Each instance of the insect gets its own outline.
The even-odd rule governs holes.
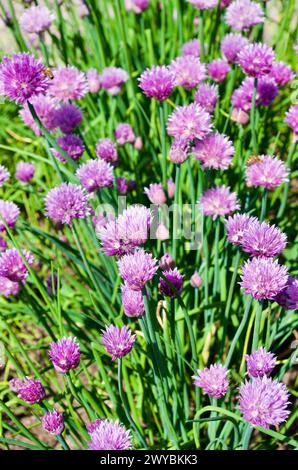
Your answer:
[[[45,67],[42,71],[43,74],[52,80],[54,77],[54,75],[52,71],[49,67]]]
[[[4,368],[5,364],[5,347],[3,342],[0,342],[0,369]]]
[[[246,164],[248,165],[246,166],[250,166],[261,161],[260,156],[259,156],[254,155],[249,158],[248,159]]]

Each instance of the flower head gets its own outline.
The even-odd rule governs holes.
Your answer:
[[[247,166],[246,171],[246,182],[248,187],[255,186],[260,186],[269,189],[274,189],[279,186],[288,179],[288,171],[284,162],[280,160],[276,157],[268,155],[261,155],[258,159]]]
[[[159,262],[159,266],[161,270],[166,271],[173,270],[175,267],[175,262],[172,257],[169,253],[165,253],[160,259]]]
[[[28,53],[18,53],[20,54],[15,54],[11,57],[3,57],[0,67],[0,94],[5,95],[9,100],[14,101],[19,104],[23,104],[25,103],[34,96],[45,93],[49,84],[49,79],[44,72],[44,65],[32,55]]]
[[[64,337],[56,342],[51,343],[50,350],[48,354],[50,359],[54,366],[55,370],[59,373],[66,374],[70,369],[74,369],[79,365],[80,359],[80,348],[74,337]]]
[[[228,373],[227,368],[219,364],[214,364],[209,367],[202,370],[197,370],[197,375],[193,377],[194,379],[194,384],[198,387],[202,388],[204,392],[214,398],[219,398],[225,395],[228,389],[229,381],[227,377]]]
[[[123,145],[126,143],[132,143],[134,142],[136,138],[134,132],[132,128],[129,124],[125,123],[120,123],[117,127],[115,131],[115,137],[116,141],[119,145]]]
[[[56,126],[55,119],[55,113],[57,104],[55,100],[48,96],[40,95],[31,97],[30,101],[33,106],[38,117],[45,128],[50,131],[54,130]],[[22,119],[26,125],[30,127],[37,136],[41,136],[41,131],[38,125],[35,121],[26,102],[23,107],[19,113]]]
[[[97,93],[101,88],[101,83],[100,76],[97,70],[93,68],[92,68],[87,71],[87,79],[90,93]]]
[[[162,205],[166,203],[166,195],[164,191],[161,183],[151,183],[148,188],[144,188],[144,195],[145,193],[152,204]]]
[[[56,436],[61,435],[64,429],[64,424],[63,413],[53,410],[54,411],[50,411],[46,412],[42,419],[42,425],[44,430]]]
[[[278,261],[271,258],[264,258],[254,257],[246,262],[243,267],[240,286],[244,289],[246,294],[252,295],[252,297],[258,300],[267,299],[272,299],[286,287],[288,279],[288,275],[287,268],[279,264]]]
[[[238,214],[231,216],[226,220],[225,226],[226,224],[227,235],[228,241],[232,244],[241,246],[243,241],[243,237],[245,232],[248,228],[250,224],[257,221],[257,217],[252,217],[247,214]]]
[[[200,62],[200,59],[194,56],[187,55],[179,57],[172,61],[170,68],[175,80],[175,84],[189,90],[199,85],[206,77],[206,69],[205,65]]]
[[[221,59],[216,59],[209,63],[207,67],[209,76],[215,81],[220,83],[224,81],[226,77],[230,70],[230,68],[228,64],[225,60]]]
[[[2,187],[5,182],[9,179],[10,175],[10,173],[6,167],[2,165],[0,165],[0,187]]]
[[[251,27],[264,22],[264,14],[262,9],[259,4],[250,0],[235,0],[227,7],[225,18],[228,25],[232,28],[239,31],[246,30],[250,29]]]
[[[178,106],[168,119],[167,128],[168,134],[177,139],[182,138],[187,141],[191,141],[195,139],[202,139],[210,132],[212,127],[211,122],[211,116],[200,106],[194,103],[183,106]]]
[[[188,56],[188,55],[196,57],[200,57],[200,41],[197,39],[193,39],[183,44],[181,51],[183,56]]]
[[[126,71],[120,68],[114,67],[107,67],[101,72],[100,76],[100,80],[101,88],[105,89],[111,96],[118,95],[120,92],[122,87],[129,77]]]
[[[24,380],[15,379],[15,386],[14,390],[18,393],[18,397],[29,404],[34,404],[39,402],[43,400],[46,395],[45,390],[42,384],[39,380],[30,379],[27,376]]]
[[[72,224],[73,219],[77,218],[81,219],[90,215],[90,209],[88,205],[88,196],[80,186],[69,183],[63,183],[60,185],[50,190],[45,199],[46,213],[48,217],[56,222],[60,222],[64,224]]]
[[[191,277],[190,279],[190,283],[191,287],[195,288],[199,288],[202,284],[203,281],[201,277],[196,270]]]
[[[195,102],[199,105],[209,113],[213,112],[217,103],[219,95],[218,90],[218,86],[214,84],[203,84],[201,85],[200,85],[196,93],[195,94]]]
[[[134,253],[125,255],[120,258],[117,263],[119,268],[120,275],[132,290],[141,290],[145,285],[149,281],[153,278],[158,268],[157,264],[157,260],[153,258],[151,253],[147,253],[142,249],[137,249]]]
[[[223,186],[214,187],[205,191],[201,197],[200,201],[204,215],[211,216],[215,219],[218,217],[227,215],[240,208],[239,204],[237,200],[237,194],[230,191],[230,188],[223,185]]]
[[[273,225],[271,226],[264,222],[255,221],[249,223],[243,235],[242,242],[242,249],[246,252],[250,253],[252,256],[273,257],[277,255],[285,249],[287,241],[286,235],[278,228]]]
[[[288,125],[293,131],[296,137],[297,135],[298,137],[298,104],[294,104],[296,105],[291,106],[286,114],[286,122]]]
[[[20,286],[18,282],[14,282],[9,279],[5,277],[0,276],[0,295],[3,295],[4,297],[8,297],[12,295],[16,295],[18,294],[20,290]]]
[[[167,66],[164,65],[160,66],[154,66],[150,69],[146,69],[142,74],[139,79],[139,86],[147,97],[153,98],[159,101],[163,101],[167,99],[171,94],[174,88],[175,84],[175,78],[171,70]]]
[[[252,102],[254,89],[254,79],[248,76],[242,83],[238,89],[234,90],[231,100],[234,107],[239,110],[240,109],[247,112],[251,109]],[[262,106],[269,106],[278,94],[278,88],[273,78],[266,76],[259,79],[257,85],[256,106],[264,105]]]
[[[16,179],[24,183],[26,183],[30,181],[33,177],[35,172],[35,167],[33,163],[21,162],[19,163],[18,163],[16,167],[16,171],[15,175]]]
[[[129,317],[138,317],[143,315],[145,311],[144,303],[143,301],[142,292],[130,289],[128,285],[125,284],[121,286],[122,303],[124,310],[125,315]]]
[[[216,7],[218,3],[218,0],[186,0],[190,3],[197,9],[201,10],[205,10],[212,9]]]
[[[243,36],[239,34],[230,33],[230,34],[225,35],[221,43],[221,52],[228,62],[232,63],[236,63],[237,61],[238,55],[241,51],[248,43],[248,39]]]
[[[175,297],[182,292],[184,277],[178,270],[179,269],[175,268],[163,272],[164,277],[166,278],[169,283],[169,285],[166,281],[166,280],[161,277],[160,276],[159,283],[159,290],[162,295],[169,297]]]
[[[90,433],[91,441],[89,444],[89,448],[92,450],[127,450],[131,448],[131,438],[130,431],[125,429],[123,425],[116,421],[116,422],[106,419],[99,422],[94,431]]]
[[[36,6],[34,5],[29,8],[25,10],[23,14],[21,15],[19,20],[21,28],[27,33],[31,33],[40,34],[49,29],[52,23],[56,16],[48,10],[45,6]]]
[[[96,431],[97,428],[103,420],[99,418],[96,419],[88,425],[86,427],[89,434],[90,435],[95,431]]]
[[[53,97],[66,103],[69,100],[77,100],[83,97],[88,91],[88,83],[85,74],[73,66],[64,66],[55,69],[53,73],[54,77],[51,81],[49,89],[49,94]]]
[[[82,120],[82,113],[81,109],[77,106],[73,104],[65,104],[55,110],[54,119],[55,127],[59,127],[64,134],[71,134],[80,124]]]
[[[277,303],[288,310],[289,309],[294,310],[298,309],[298,279],[289,276],[288,281],[284,290],[277,295],[274,299]]]
[[[30,266],[33,262],[33,257],[31,253],[25,250],[22,251],[23,257],[21,255],[17,249],[14,248],[6,250],[0,257],[0,276],[6,277],[11,281],[16,282],[25,281],[28,276],[28,269],[23,259],[24,257],[26,261]]]
[[[85,148],[84,144],[80,137],[74,134],[68,134],[57,138],[57,143],[67,154],[72,160],[77,160],[83,155]],[[56,158],[66,164],[66,160],[62,154],[54,148],[52,148],[52,152]]]
[[[285,63],[281,61],[279,62],[273,62],[270,73],[270,75],[275,81],[278,86],[283,86],[287,84],[289,82],[294,79],[295,75],[292,70],[290,66]]]
[[[238,62],[240,66],[246,75],[257,78],[261,77],[268,74],[271,70],[272,66],[275,56],[272,48],[267,45],[263,43],[254,43],[247,45],[242,49],[238,55]]]
[[[232,143],[227,136],[226,136],[217,132],[214,134],[210,134],[205,137],[202,141],[196,142],[193,150],[193,154],[196,159],[202,161],[203,168],[226,169],[230,166],[235,151]]]
[[[186,161],[189,155],[190,148],[189,143],[186,139],[182,138],[176,138],[178,139],[174,139],[173,143],[171,145],[169,153],[169,159],[172,163],[177,164],[181,164],[185,161]]]
[[[264,347],[260,347],[260,348],[248,355],[247,353],[245,357],[246,361],[248,375],[252,378],[253,377],[261,377],[265,375],[270,374],[274,368],[276,364],[276,357],[272,352],[267,352]]]
[[[169,198],[173,198],[175,194],[176,186],[172,178],[169,178],[167,181],[167,188],[168,196]]]
[[[97,142],[96,147],[96,155],[100,158],[107,161],[107,162],[116,163],[118,160],[118,156],[116,146],[112,141],[111,139],[107,138],[103,139],[101,139]]]
[[[6,224],[11,230],[15,226],[17,219],[20,213],[20,211],[18,207],[15,203],[8,201],[7,201],[0,199],[0,232],[2,232],[6,230]]]
[[[113,172],[113,168],[109,163],[104,160],[100,159],[95,160],[89,160],[78,168],[76,175],[82,185],[87,191],[91,192],[99,188],[108,187],[112,187],[114,179]]]
[[[246,381],[242,384],[239,391],[240,393],[240,404],[239,408],[245,420],[246,421],[253,426],[260,426],[267,429],[271,426],[276,426],[285,421],[290,412],[287,409],[289,395],[287,391],[286,386],[282,383],[264,376],[253,378],[250,382]]]
[[[132,349],[134,345],[135,341],[135,335],[132,335],[131,331],[126,325],[121,328],[111,325],[103,331],[102,339],[102,343],[108,353],[112,355],[112,360],[114,361],[123,357],[129,353]]]

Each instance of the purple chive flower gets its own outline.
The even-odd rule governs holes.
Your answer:
[[[90,93],[96,93],[101,89],[101,85],[100,76],[97,70],[93,68],[87,71],[87,79]]]
[[[128,184],[127,180],[123,177],[120,177],[116,179],[117,187],[119,193],[123,195],[127,194],[128,190]]]
[[[190,279],[190,283],[191,287],[195,288],[199,288],[202,284],[203,281],[200,275],[195,271],[191,277]]]
[[[243,125],[247,124],[249,120],[249,116],[246,112],[241,109],[234,108],[232,111],[231,116],[231,120],[240,124]]]
[[[116,146],[112,141],[111,139],[107,138],[103,139],[101,139],[97,142],[96,147],[96,155],[100,158],[107,161],[107,162],[116,163],[118,160],[118,156]]]
[[[212,127],[211,122],[211,116],[200,106],[194,103],[183,106],[178,106],[168,119],[167,128],[167,133],[177,139],[181,139],[182,138],[188,141],[191,141],[195,139],[202,139],[210,132]]]
[[[132,128],[129,124],[125,123],[120,123],[117,127],[115,131],[115,137],[116,141],[119,145],[123,145],[126,143],[134,143],[134,142],[136,138],[134,132]]]
[[[216,59],[209,63],[207,67],[209,76],[215,81],[219,83],[223,82],[225,79],[230,70],[230,68],[228,64],[225,60],[221,59]]]
[[[112,360],[114,361],[123,357],[129,353],[132,349],[134,345],[135,341],[135,335],[132,335],[131,331],[126,325],[121,328],[111,325],[104,330],[103,329],[102,343],[108,353],[112,355]]]
[[[250,354],[250,355],[246,354],[245,359],[246,359],[247,371],[250,378],[257,377],[261,377],[265,375],[270,374],[274,368],[276,364],[276,357],[272,352],[267,352],[264,347],[260,347],[260,348]]]
[[[130,0],[132,4],[132,8],[136,14],[140,14],[148,8],[149,4],[149,0]]]
[[[109,163],[104,160],[100,159],[90,160],[80,166],[76,172],[76,175],[84,188],[89,192],[91,192],[99,188],[109,187],[113,186],[114,177],[113,174],[113,167]]]
[[[147,241],[148,233],[152,219],[150,210],[141,205],[133,205],[124,211],[116,220],[112,220],[106,224],[97,228],[96,229],[97,234],[101,240],[104,251],[106,255],[111,256],[117,255],[120,256],[127,253],[131,253],[139,246]]]
[[[175,78],[172,72],[169,67],[163,65],[161,66],[154,66],[150,69],[146,69],[139,78],[139,86],[147,97],[155,99],[159,101],[163,101],[167,99],[171,94],[174,88],[175,84]]]
[[[28,276],[28,270],[26,265],[21,255],[16,248],[6,250],[1,256],[0,259],[0,276],[6,277],[11,281],[16,282],[25,281]],[[25,250],[24,249],[22,253],[28,265],[32,265],[33,261],[33,257],[31,253]]]
[[[164,191],[161,183],[151,183],[148,188],[144,188],[144,195],[145,193],[152,204],[161,205],[165,204],[166,202],[166,195]]]
[[[176,268],[165,271],[162,272],[165,277],[173,287],[167,283],[164,279],[160,277],[159,282],[159,290],[162,295],[169,297],[175,297],[180,294],[181,294],[183,286],[184,276],[179,272],[177,268]]]
[[[78,219],[86,218],[90,213],[90,209],[88,205],[88,198],[86,193],[80,186],[69,183],[64,183],[50,190],[45,199],[46,213],[48,217],[56,222],[59,222],[65,224],[72,224],[73,219],[80,218]]]
[[[142,249],[137,249],[134,253],[125,255],[120,258],[117,262],[121,278],[125,281],[132,290],[141,290],[145,285],[149,281],[154,277],[158,268],[157,264],[157,260],[153,258],[151,253],[147,253]]]
[[[75,128],[79,126],[82,120],[82,113],[81,109],[77,106],[72,104],[64,104],[55,111],[54,117],[55,127],[59,127],[64,134],[71,134],[75,129]]]
[[[124,310],[125,315],[129,317],[140,317],[145,313],[145,309],[143,299],[142,292],[130,289],[128,285],[125,284],[121,286],[122,303]]]
[[[289,309],[294,310],[298,309],[298,279],[289,276],[288,281],[284,290],[277,295],[274,299],[277,303],[288,310]]]
[[[56,142],[68,155],[74,161],[79,159],[83,154],[85,150],[84,144],[80,137],[74,134],[68,134],[57,138]],[[52,152],[56,158],[60,160],[61,162],[66,163],[66,160],[60,152],[53,148],[52,147]]]
[[[49,11],[46,7],[42,6],[34,5],[29,8],[23,12],[23,13],[20,17],[19,22],[22,29],[27,33],[31,33],[40,34],[44,32],[49,29],[51,25],[55,18],[55,15]]]
[[[7,243],[5,239],[1,236],[0,237],[0,252],[4,252],[7,248]]]
[[[227,368],[219,364],[214,364],[209,367],[202,370],[197,370],[197,375],[193,377],[195,386],[202,388],[205,393],[214,398],[219,398],[225,395],[228,389],[229,385],[229,381],[227,377],[228,373]]]
[[[247,77],[242,83],[238,89],[234,90],[231,100],[233,105],[236,109],[241,109],[247,112],[251,109],[254,87],[254,79]],[[275,82],[272,78],[266,76],[259,79],[257,86],[256,105],[258,106],[262,105],[265,106],[269,106],[278,94],[278,88]]]
[[[197,9],[202,10],[206,10],[215,8],[218,4],[218,0],[186,0],[190,3]]]
[[[228,25],[233,29],[240,31],[247,30],[256,25],[264,22],[264,14],[262,9],[259,4],[250,0],[236,0],[229,5],[226,11],[225,19]]]
[[[20,290],[20,286],[18,282],[14,282],[9,279],[5,277],[0,276],[0,295],[3,295],[4,297],[8,297],[12,295],[16,295],[18,294]]]
[[[228,6],[232,3],[233,0],[221,0],[220,4],[221,8],[224,8]]]
[[[255,186],[260,186],[269,189],[274,189],[279,186],[288,179],[288,171],[284,162],[280,160],[276,157],[268,155],[260,155],[258,160],[253,162],[246,167],[246,182],[248,187]]]
[[[188,55],[196,57],[200,57],[200,43],[198,39],[193,39],[182,45],[181,51],[183,56],[188,56]]]
[[[15,54],[11,57],[3,57],[0,67],[0,94],[4,95],[10,100],[22,105],[34,96],[46,93],[49,83],[49,78],[44,73],[44,65],[32,55],[28,53],[18,53],[20,54]]]
[[[294,79],[295,75],[292,70],[290,66],[285,63],[281,61],[279,62],[273,62],[270,73],[270,75],[275,81],[278,86],[284,86],[289,82]]]
[[[245,232],[252,223],[258,220],[256,217],[252,217],[247,214],[236,214],[231,216],[227,219],[225,223],[227,232],[227,237],[229,242],[235,245],[241,246],[243,241],[243,237]]]
[[[263,43],[255,43],[247,45],[242,49],[238,55],[238,62],[244,73],[252,77],[259,78],[270,73],[275,56],[272,48],[267,45]]]
[[[171,145],[169,153],[169,158],[172,163],[177,164],[181,164],[185,161],[186,161],[189,155],[190,147],[189,148],[189,143],[186,139],[182,138],[176,138]]]
[[[54,77],[51,81],[49,89],[49,94],[53,97],[61,101],[66,102],[69,100],[77,100],[83,97],[88,91],[88,83],[86,77],[83,72],[79,71],[76,67],[72,66],[66,66],[64,67],[60,67],[54,70],[53,73]]]
[[[278,94],[278,88],[274,79],[268,76],[262,77],[264,78],[259,79],[257,87],[257,105],[268,106],[273,102],[275,98]]]
[[[239,407],[244,419],[253,426],[260,426],[267,429],[271,426],[276,426],[285,421],[290,412],[287,409],[289,395],[287,391],[286,386],[282,383],[264,376],[262,377],[253,378],[250,382],[246,381],[240,386],[240,394],[239,398],[240,402]]]
[[[169,178],[167,181],[167,188],[168,196],[169,198],[173,198],[175,194],[176,185],[175,184],[172,178]]]
[[[50,347],[50,351],[48,352],[49,358],[53,364],[55,369],[59,373],[66,374],[70,369],[74,369],[79,365],[80,359],[80,348],[74,337],[64,337],[56,342],[51,343]]]
[[[46,412],[42,419],[42,423],[43,429],[51,434],[56,436],[61,435],[63,431],[65,426],[64,424],[63,413],[53,410],[54,411],[50,411]]]
[[[227,215],[240,208],[237,198],[237,194],[235,192],[231,192],[229,187],[223,186],[214,187],[205,191],[201,197],[200,201],[204,215],[208,216],[212,216],[214,221],[218,217]]]
[[[38,117],[45,128],[50,131],[54,130],[56,126],[55,119],[55,113],[57,104],[55,100],[48,96],[40,95],[31,97],[30,101],[33,106]],[[26,102],[23,107],[19,113],[23,121],[26,125],[30,127],[37,136],[41,136],[42,133],[34,119]]]
[[[130,431],[125,429],[123,425],[116,421],[116,422],[107,419],[101,421],[93,432],[90,433],[91,441],[89,444],[89,448],[92,450],[127,450],[131,448],[131,438]]]
[[[19,398],[31,405],[39,402],[43,400],[46,395],[45,390],[42,384],[39,380],[30,379],[27,376],[24,380],[15,379],[12,385],[12,389],[14,389],[18,395]]]
[[[180,86],[188,90],[190,90],[195,87],[199,85],[206,77],[206,66],[200,62],[199,58],[192,56],[187,55],[185,56],[179,57],[172,61],[170,66],[170,70],[175,78],[175,85]]]
[[[155,236],[157,240],[165,241],[165,240],[169,239],[169,231],[167,227],[164,223],[159,223],[156,230]]]
[[[254,257],[246,262],[243,267],[240,286],[244,289],[246,294],[250,295],[257,300],[268,299],[274,299],[274,297],[286,287],[288,278],[287,267],[279,265],[278,261],[271,258],[264,258]]]
[[[172,257],[169,253],[165,253],[160,259],[159,262],[159,266],[161,270],[166,271],[173,270],[175,267],[175,262]]]
[[[270,258],[275,256],[282,252],[285,248],[287,243],[287,238],[285,234],[278,228],[273,225],[271,226],[265,222],[253,221],[255,222],[250,222],[247,228],[244,232],[242,240],[242,249],[253,256],[257,256],[268,257]]]
[[[10,175],[10,173],[6,167],[2,165],[0,165],[0,187],[2,187],[5,182],[9,179]]]
[[[22,380],[17,378],[14,378],[9,380],[9,384],[10,390],[16,393],[18,391],[22,384]]]
[[[248,43],[248,39],[243,36],[239,34],[230,33],[230,34],[225,35],[221,43],[221,52],[228,62],[232,63],[236,63],[237,61],[238,55],[241,51]]]
[[[34,164],[25,162],[19,162],[16,167],[16,171],[15,175],[16,179],[24,183],[26,183],[30,181],[33,177],[35,172],[35,168]]]
[[[292,130],[294,132],[295,136],[298,136],[298,104],[294,104],[296,105],[291,106],[286,114],[286,120],[285,120],[288,125]]]
[[[100,75],[100,80],[101,88],[105,89],[111,96],[118,95],[120,92],[122,87],[128,79],[129,77],[126,71],[120,68],[112,67],[106,67]]]
[[[11,230],[15,226],[17,219],[20,213],[19,207],[14,203],[9,201],[7,201],[0,199],[0,232],[4,232],[6,229],[6,224]]]
[[[90,435],[98,428],[100,424],[103,420],[99,418],[96,419],[88,425],[86,427],[89,434]]]
[[[89,16],[90,12],[87,5],[86,4],[84,0],[78,0],[78,13],[80,18],[85,18],[83,17]]]
[[[227,169],[230,165],[235,151],[231,141],[230,141],[228,137],[223,134],[217,132],[214,134],[210,134],[205,137],[202,141],[196,142],[192,152],[195,158],[201,161],[203,168],[223,169]]]
[[[199,105],[209,113],[211,114],[214,110],[218,100],[219,95],[218,90],[218,86],[214,84],[204,84],[200,85],[196,93],[195,94],[195,102]]]

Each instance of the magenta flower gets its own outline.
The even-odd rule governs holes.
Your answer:
[[[125,315],[129,317],[140,317],[145,313],[145,309],[143,299],[142,292],[130,289],[128,285],[125,284],[121,286],[122,303],[124,310]]]
[[[101,88],[101,83],[100,76],[97,70],[93,68],[92,68],[87,71],[87,78],[89,90],[92,93],[97,93]]]
[[[168,196],[169,198],[173,198],[175,194],[176,185],[175,184],[172,178],[169,178],[167,181],[167,188]]]
[[[278,88],[274,79],[269,76],[266,76],[258,80],[257,91],[257,99],[256,101],[257,105],[268,106],[273,102],[275,98],[278,94]]]
[[[244,289],[245,293],[258,300],[267,299],[272,299],[286,287],[288,279],[287,267],[279,265],[278,261],[271,258],[264,258],[254,257],[246,262],[243,267],[240,286]]]
[[[210,132],[212,127],[210,114],[205,111],[202,107],[194,103],[183,106],[178,106],[168,119],[167,128],[167,133],[177,139],[183,139],[190,141],[197,139],[201,140]]]
[[[12,295],[16,295],[18,294],[20,290],[20,286],[18,282],[14,282],[9,279],[5,277],[0,276],[0,295],[3,295],[4,297],[8,297]]]
[[[215,8],[218,4],[218,0],[186,0],[190,3],[197,9],[202,10],[206,10]]]
[[[232,63],[236,63],[237,61],[238,55],[243,48],[248,44],[248,39],[239,34],[230,33],[230,34],[225,35],[221,43],[221,52],[228,62]]]
[[[54,411],[50,411],[46,412],[42,419],[42,423],[43,429],[51,434],[56,436],[61,435],[63,431],[65,426],[64,423],[63,413],[53,410]]]
[[[173,270],[175,267],[175,262],[172,257],[169,253],[165,253],[160,259],[159,262],[159,266],[161,270],[166,271]]]
[[[157,264],[157,260],[153,258],[151,253],[147,253],[142,249],[137,249],[134,253],[125,255],[120,258],[117,262],[121,278],[125,281],[132,290],[141,290],[145,285],[148,282],[154,277],[158,268]]]
[[[35,168],[34,164],[25,162],[19,162],[16,167],[16,171],[15,175],[16,179],[24,183],[26,183],[30,181],[33,177],[35,172]]]
[[[183,286],[184,276],[179,272],[177,268],[176,268],[165,271],[163,271],[163,274],[170,284],[169,284],[161,277],[160,276],[159,283],[159,290],[162,295],[169,297],[175,297],[180,294],[181,294]]]
[[[134,345],[135,341],[135,335],[132,335],[131,331],[126,325],[121,328],[111,325],[104,330],[103,329],[102,343],[108,353],[112,355],[112,360],[114,361],[123,357],[129,353],[132,349]]]
[[[240,386],[240,397],[239,395],[240,404],[239,408],[245,420],[246,421],[253,426],[260,426],[267,429],[271,426],[276,426],[285,421],[290,412],[287,409],[289,395],[287,391],[286,386],[282,383],[264,376],[262,377],[253,378],[250,382],[246,381]]]
[[[114,67],[107,67],[101,72],[100,76],[100,80],[101,88],[105,89],[111,96],[118,95],[120,92],[122,87],[129,77],[126,71],[120,68]]]
[[[131,438],[130,431],[125,429],[123,425],[116,421],[116,422],[107,419],[105,420],[101,420],[98,425],[94,431],[90,433],[91,441],[89,444],[89,448],[92,450],[127,450],[131,448]]]
[[[181,164],[185,161],[186,161],[189,155],[190,149],[189,143],[186,139],[182,138],[176,138],[178,139],[174,139],[173,143],[171,145],[169,153],[169,159],[172,163],[177,164]]]
[[[286,114],[286,120],[285,120],[288,125],[293,131],[296,137],[297,135],[298,137],[298,104],[294,104],[296,105],[291,106]]]
[[[285,63],[281,61],[279,62],[273,62],[270,73],[270,76],[274,79],[278,86],[284,86],[289,82],[294,79],[295,75],[292,70],[290,66]]]
[[[50,131],[54,130],[56,126],[55,119],[55,113],[57,104],[55,100],[48,96],[40,95],[31,97],[30,101],[33,106],[38,117],[45,128]],[[26,125],[30,127],[37,136],[43,135],[38,125],[35,121],[26,102],[23,107],[19,113],[22,119]]]
[[[49,79],[44,72],[44,65],[32,55],[28,53],[18,53],[20,54],[15,54],[11,57],[3,57],[0,67],[0,94],[4,95],[10,100],[22,105],[28,101],[32,97],[46,92],[49,84]]]
[[[0,252],[4,252],[7,248],[7,243],[5,239],[1,236],[0,237]]]
[[[277,255],[282,252],[285,248],[287,243],[287,238],[285,234],[278,228],[273,225],[271,226],[264,222],[255,221],[249,223],[247,228],[244,232],[242,240],[242,249],[246,252],[250,253],[252,256],[273,257]]]
[[[20,17],[19,22],[22,29],[27,33],[31,33],[40,34],[44,32],[49,29],[51,25],[55,18],[55,15],[51,12],[44,6],[36,6],[34,5],[27,9],[26,9]]]
[[[14,203],[9,201],[7,201],[0,199],[0,232],[2,232],[6,231],[6,224],[10,229],[14,228],[18,217],[20,213],[19,207]]]
[[[84,188],[89,192],[91,192],[99,188],[109,187],[113,186],[114,177],[113,172],[113,167],[109,163],[104,160],[100,159],[94,160],[89,160],[78,168],[76,175]]]
[[[228,373],[227,368],[219,364],[214,364],[209,367],[202,370],[197,370],[197,375],[193,377],[195,386],[202,388],[204,392],[214,398],[219,398],[225,395],[228,389],[229,385],[229,381],[227,377]]]
[[[136,12],[134,13],[140,14],[148,8],[150,0],[128,0],[132,2],[132,9]]]
[[[175,78],[171,70],[167,66],[161,65],[163,66],[154,66],[150,69],[146,69],[139,78],[139,86],[147,97],[153,98],[159,101],[163,101],[167,99],[171,94],[174,88],[175,84]]]
[[[78,367],[80,360],[80,348],[74,337],[64,337],[56,342],[51,343],[50,347],[50,351],[48,352],[49,358],[53,364],[55,369],[59,373],[66,374],[69,370]]]
[[[298,279],[289,276],[288,281],[284,290],[277,295],[274,299],[277,303],[288,310],[289,309],[294,310],[298,309]]]
[[[195,94],[195,102],[202,107],[206,111],[211,114],[214,110],[218,100],[219,95],[218,90],[218,86],[214,84],[204,84],[200,85],[196,93]]]
[[[201,141],[196,142],[192,152],[195,158],[201,161],[203,168],[223,169],[227,169],[230,165],[235,151],[232,143],[227,136],[226,136],[217,132],[214,134],[209,134]]]
[[[83,72],[79,71],[76,67],[72,66],[66,66],[64,67],[60,67],[54,70],[53,73],[54,77],[51,81],[49,89],[49,94],[53,97],[66,103],[69,100],[77,100],[83,97],[88,91],[88,83],[86,77]]]
[[[264,14],[262,9],[259,4],[250,0],[234,0],[228,7],[226,11],[225,19],[228,25],[232,28],[239,31],[247,30],[256,25],[264,22]]]
[[[206,69],[205,65],[201,63],[199,58],[189,55],[179,57],[172,61],[170,66],[170,70],[174,77],[176,86],[180,86],[188,90],[190,90],[195,87],[199,85],[206,77]]]
[[[25,281],[28,276],[28,269],[23,259],[24,258],[28,265],[32,265],[33,261],[33,257],[31,253],[25,250],[22,251],[23,258],[16,248],[6,250],[1,256],[0,259],[0,276],[8,278],[11,281],[16,282]]]
[[[50,190],[45,199],[46,213],[48,217],[56,222],[59,222],[65,224],[72,224],[73,219],[80,219],[85,218],[91,213],[90,208],[88,205],[88,198],[86,193],[80,186],[69,183],[63,183],[60,185]]]
[[[227,215],[231,213],[240,208],[237,198],[237,194],[230,191],[230,188],[223,185],[223,186],[214,187],[205,191],[201,197],[200,201],[204,215],[208,216],[212,216],[214,221],[218,217]]]
[[[271,71],[273,62],[275,58],[272,48],[267,45],[263,43],[255,43],[247,45],[242,49],[238,55],[238,62],[244,73],[252,77],[259,78],[267,74]]]
[[[134,132],[132,128],[129,124],[125,123],[120,123],[117,127],[115,131],[115,137],[116,141],[119,145],[123,145],[126,143],[134,143],[134,142],[136,138]]]
[[[31,379],[27,377],[22,380],[17,379],[13,379],[12,390],[18,393],[18,397],[24,401],[31,405],[39,402],[43,400],[46,395],[45,390],[42,383],[38,380]]]
[[[203,281],[201,277],[196,270],[191,277],[190,279],[190,283],[191,287],[195,288],[199,288],[202,284]]]
[[[276,364],[276,357],[273,353],[267,352],[264,347],[260,347],[260,348],[250,354],[250,355],[246,354],[245,358],[246,360],[247,370],[249,377],[253,378],[254,377],[261,377],[270,374],[274,368]]]
[[[100,158],[107,161],[107,162],[116,163],[118,160],[118,156],[116,146],[112,141],[111,139],[105,138],[106,139],[101,139],[97,142],[96,147],[96,155]]]
[[[85,150],[84,144],[80,137],[74,134],[68,134],[57,138],[56,142],[67,154],[71,159],[75,161],[79,159],[83,154]],[[54,156],[62,162],[66,164],[66,160],[60,152],[53,148],[52,147],[52,152]]]
[[[169,239],[169,231],[167,227],[164,223],[163,224],[162,222],[158,224],[156,231],[155,236],[157,240],[165,241],[165,240]]]
[[[151,183],[148,188],[144,188],[144,195],[145,193],[152,204],[161,205],[165,204],[166,202],[166,195],[164,191],[161,183]]]
[[[227,232],[228,241],[234,245],[238,245],[241,246],[243,241],[244,234],[250,225],[258,220],[256,217],[252,217],[247,214],[236,214],[231,216],[227,219],[225,223]]]
[[[81,123],[83,115],[81,110],[78,106],[71,104],[64,104],[55,111],[54,115],[54,119],[55,127],[59,127],[64,134],[71,134]]]
[[[196,57],[200,57],[200,43],[198,39],[193,39],[182,45],[181,51],[183,56],[188,56],[188,55]]]
[[[276,157],[268,155],[261,155],[258,160],[253,162],[246,167],[246,183],[248,187],[256,186],[260,186],[269,189],[274,189],[281,185],[284,182],[288,180],[288,171],[284,162],[280,160]]]
[[[96,419],[88,425],[86,427],[89,434],[90,435],[98,428],[100,424],[103,420],[99,418]]]
[[[230,68],[228,64],[225,60],[221,59],[216,59],[209,63],[207,67],[209,76],[215,81],[219,83],[223,82],[225,79],[230,70]]]
[[[236,109],[241,109],[247,112],[251,109],[254,87],[254,78],[247,77],[242,83],[238,89],[234,90],[231,100],[233,105]],[[269,106],[278,94],[278,88],[275,82],[272,78],[266,76],[259,79],[257,86],[256,105],[258,106],[262,105],[265,106]]]
[[[6,167],[2,165],[0,165],[0,187],[2,187],[5,182],[10,178],[10,173]]]
[[[231,116],[231,120],[240,124],[243,125],[247,124],[249,120],[249,116],[246,112],[241,109],[234,108],[232,111]]]

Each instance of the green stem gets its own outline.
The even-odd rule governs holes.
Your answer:
[[[161,137],[161,160],[162,180],[163,188],[166,189],[167,185],[167,164],[166,143],[165,123],[166,107],[166,103],[163,103],[159,110],[160,117]]]
[[[260,221],[263,221],[265,219],[267,207],[268,196],[268,192],[267,188],[264,188],[264,190],[262,200],[261,208]]]
[[[261,316],[262,318],[263,305],[262,301],[260,301],[257,306],[256,314],[255,318],[253,335],[252,350],[253,351],[255,351],[258,347],[259,338],[260,328]]]
[[[252,102],[251,110],[250,114],[251,138],[252,147],[255,154],[256,155],[257,155],[258,149],[256,133],[256,100],[257,92],[258,80],[256,77],[254,80],[254,84]]]
[[[177,251],[177,230],[179,227],[180,223],[180,215],[181,217],[180,211],[178,211],[179,194],[180,190],[180,166],[176,164],[175,186],[174,206],[173,215],[173,232],[172,234],[173,238],[172,243],[173,241],[172,248],[172,255],[174,260],[176,259]]]
[[[252,297],[248,297],[250,298],[247,300],[243,316],[239,326],[235,334],[229,350],[229,352],[225,362],[225,367],[229,367],[235,349],[239,339],[244,329],[247,322],[251,305],[252,301]]]

